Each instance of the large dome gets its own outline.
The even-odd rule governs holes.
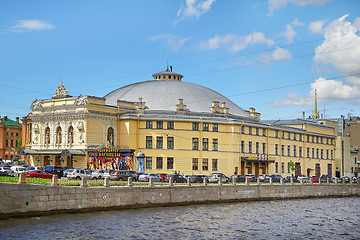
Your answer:
[[[224,103],[230,114],[246,117],[250,117],[249,113],[245,111],[230,100],[219,93],[208,88],[196,84],[184,82],[181,81],[182,75],[171,72],[169,70],[152,75],[156,80],[141,82],[125,86],[115,90],[105,96],[107,105],[117,106],[117,100],[123,100],[133,102],[138,102],[140,97],[145,104],[147,110],[155,110],[176,111],[178,103],[181,98],[188,112],[211,113],[211,108],[214,101],[219,102],[220,104]],[[179,78],[175,78],[174,76],[179,76]]]

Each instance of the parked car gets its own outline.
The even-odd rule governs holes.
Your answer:
[[[104,171],[104,175],[103,173],[104,179],[106,177],[110,178],[111,174],[114,170],[107,169],[105,170]]]
[[[346,177],[348,176],[344,177],[343,176],[343,181],[345,181],[345,183],[350,183],[350,177]]]
[[[98,179],[103,179],[104,177],[104,170],[95,170],[93,171],[92,171],[91,175],[91,179],[95,180]]]
[[[111,173],[110,178],[112,180],[120,180],[125,181],[123,180],[128,180],[128,178],[135,178],[135,174],[137,173],[133,171],[123,170],[116,170]]]
[[[168,174],[163,173],[160,173],[156,175],[160,177],[164,180],[163,181],[164,183],[166,179],[168,175]]]
[[[245,182],[245,177],[242,175],[233,175],[230,177],[230,181],[232,181],[233,176],[235,178],[235,182]]]
[[[299,182],[301,182],[294,176],[295,177],[288,176],[284,178],[284,182],[289,182],[287,183],[291,182],[291,178],[292,178],[294,183]]]
[[[18,174],[22,172],[25,172],[25,168],[21,166],[12,166],[10,169],[14,171],[15,174]]]
[[[262,174],[259,176],[260,182],[269,182],[270,176],[271,175],[266,174]]]
[[[66,169],[63,173],[62,177],[67,177],[67,175],[68,173],[73,171],[75,169],[72,168],[68,168],[70,169]]]
[[[195,178],[195,183],[203,183],[204,179],[204,178],[208,178],[208,176],[204,175],[202,175],[198,174],[200,175],[196,175],[192,176]]]
[[[250,179],[249,180],[249,182],[257,182],[257,176],[253,174],[246,174],[245,177],[246,178]]]
[[[33,170],[35,171],[30,171],[26,173],[26,177],[29,178],[39,178],[48,179],[52,179],[53,175],[53,174],[46,172],[48,171],[40,170]]]
[[[306,183],[310,183],[311,179],[312,178],[308,176],[304,176],[300,175],[296,178],[300,181],[301,181],[301,178],[303,182]]]
[[[215,183],[219,181],[221,179],[222,182],[229,182],[229,179],[225,174],[221,173],[214,173],[210,175],[209,180],[210,183]]]
[[[138,181],[140,175],[141,175],[145,172],[139,172],[135,173],[135,176],[134,181]]]
[[[36,166],[29,166],[25,168],[26,173],[27,172],[29,171],[40,170],[44,170],[43,167],[39,166],[34,167]]]
[[[321,178],[321,182],[326,183],[327,183],[328,179],[330,183],[333,182],[334,182],[333,179],[331,175],[322,175]]]
[[[162,182],[163,180],[162,178],[153,173],[142,173],[144,174],[140,175],[138,181],[141,182],[148,182],[151,177],[152,177],[154,182]]]
[[[312,176],[311,178],[311,182],[314,183],[319,183],[320,177],[318,176]]]
[[[10,175],[10,176],[14,176],[14,172],[15,171],[11,170],[11,166],[3,166],[1,167],[0,168],[0,172],[4,172]]]
[[[44,170],[52,174],[54,174],[58,175],[58,178],[61,178],[63,175],[63,173],[65,169],[61,166],[57,166],[47,165],[48,166],[44,166]]]
[[[1,172],[0,170],[0,176],[10,176],[10,174],[6,172]]]
[[[171,176],[173,178],[173,182],[176,183],[186,183],[187,181],[187,179],[182,176],[184,175],[174,174],[170,174],[169,176],[168,174],[166,181],[170,181],[169,180]]]
[[[269,176],[272,178],[272,182],[280,182],[283,177],[280,175],[272,174],[274,175]]]
[[[91,179],[91,171],[86,169],[73,169],[73,170],[68,172],[67,177],[69,179],[74,179],[81,180],[79,179],[83,178]]]

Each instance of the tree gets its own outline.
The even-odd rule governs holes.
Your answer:
[[[20,137],[17,141],[17,147],[20,148],[22,147],[22,138]]]
[[[292,170],[290,171],[295,173],[297,169],[295,164],[291,159],[288,163],[288,167]]]

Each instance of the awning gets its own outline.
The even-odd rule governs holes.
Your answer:
[[[275,162],[275,159],[263,159],[251,157],[241,157],[241,160],[243,160],[250,163],[271,163]]]
[[[22,149],[17,152],[18,155],[42,155],[47,156],[51,155],[64,156],[84,156],[86,155],[84,150],[69,149],[59,150],[36,150],[32,149],[28,150],[22,150]]]

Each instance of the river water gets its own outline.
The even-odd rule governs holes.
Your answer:
[[[273,239],[360,239],[360,197],[351,198],[335,198],[313,199],[265,201],[195,205],[187,206],[152,208],[129,210],[103,211],[82,213],[60,214],[48,216],[0,220],[0,239],[171,239],[175,240],[182,239]]]

